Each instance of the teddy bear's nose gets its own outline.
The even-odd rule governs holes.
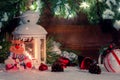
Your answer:
[[[17,45],[14,47],[17,49],[19,49],[19,46]]]

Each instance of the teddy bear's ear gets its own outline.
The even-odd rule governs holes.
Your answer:
[[[17,43],[18,44],[23,44],[24,42],[20,40],[11,40],[12,45],[13,44]]]
[[[24,42],[25,41],[21,41],[19,42],[23,44]]]
[[[19,43],[19,44],[23,44],[24,42],[25,41],[17,40],[15,41]]]
[[[18,43],[18,40],[11,40],[12,45],[13,44]]]
[[[14,40],[11,40],[12,45],[14,42]]]

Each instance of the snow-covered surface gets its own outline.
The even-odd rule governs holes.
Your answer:
[[[102,67],[102,73],[100,74],[91,74],[87,72],[89,71],[85,71],[81,70],[77,67],[68,67],[63,71],[65,72],[51,72],[51,68],[49,67],[50,68],[46,71],[32,70],[16,71],[8,72],[1,70],[0,73],[0,80],[120,80],[120,73],[113,73],[105,71]],[[0,68],[4,69],[4,65],[3,67],[0,63]]]

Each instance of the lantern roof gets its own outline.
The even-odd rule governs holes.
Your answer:
[[[21,25],[17,27],[16,28],[13,33],[13,35],[46,35],[47,33],[47,32],[41,25],[33,24],[24,24],[22,25]]]
[[[30,37],[30,34],[32,38],[34,34],[34,36],[38,35],[38,36],[42,35],[46,35],[47,33],[47,31],[40,25],[36,24],[39,18],[39,14],[36,12],[30,11],[28,11],[24,13],[23,14],[21,17],[21,21],[24,23],[22,24],[17,27],[16,28],[13,33],[13,35],[29,35]]]
[[[24,24],[28,23],[33,23],[34,24],[35,22],[36,24],[39,18],[40,17],[38,12],[30,11],[26,11],[26,12],[22,14],[20,18],[21,20]],[[30,21],[31,22],[29,22],[29,21]]]

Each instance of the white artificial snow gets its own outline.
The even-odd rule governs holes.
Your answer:
[[[107,0],[106,3],[107,4],[110,9],[111,7],[111,5],[117,5],[116,0]]]
[[[2,46],[0,44],[0,49],[2,49]]]
[[[69,52],[65,51],[63,51],[61,55],[62,56],[69,59]]]
[[[53,45],[52,48],[52,52],[54,52],[59,55],[61,54],[61,52],[60,48],[61,44],[58,42],[55,41],[51,44]]]
[[[114,12],[109,9],[106,9],[103,13],[102,15],[103,19],[113,19],[115,15]]]
[[[37,7],[37,9],[35,11],[39,13],[40,15],[41,13],[40,9],[41,10],[42,9],[42,5],[43,5],[41,1],[42,0],[38,0],[36,1]]]
[[[103,2],[103,0],[98,0],[99,2]]]
[[[71,61],[73,61],[77,59],[77,55],[75,53],[66,51],[63,51],[61,55],[63,57],[67,58]]]
[[[5,12],[2,19],[0,20],[3,21],[7,21],[8,20],[8,16],[6,12]]]
[[[119,30],[120,28],[120,20],[116,20],[113,26],[116,30]]]
[[[77,60],[77,58],[78,58],[76,54],[72,52],[70,52],[69,55],[69,59],[70,61]]]
[[[113,73],[105,71],[102,67],[102,73],[100,74],[92,74],[90,73],[86,70],[81,70],[77,67],[69,67],[65,68],[64,72],[51,72],[51,68],[49,66],[49,69],[45,71],[34,70],[30,70],[16,71],[7,72],[5,71],[0,71],[0,80],[120,80],[120,73]]]

